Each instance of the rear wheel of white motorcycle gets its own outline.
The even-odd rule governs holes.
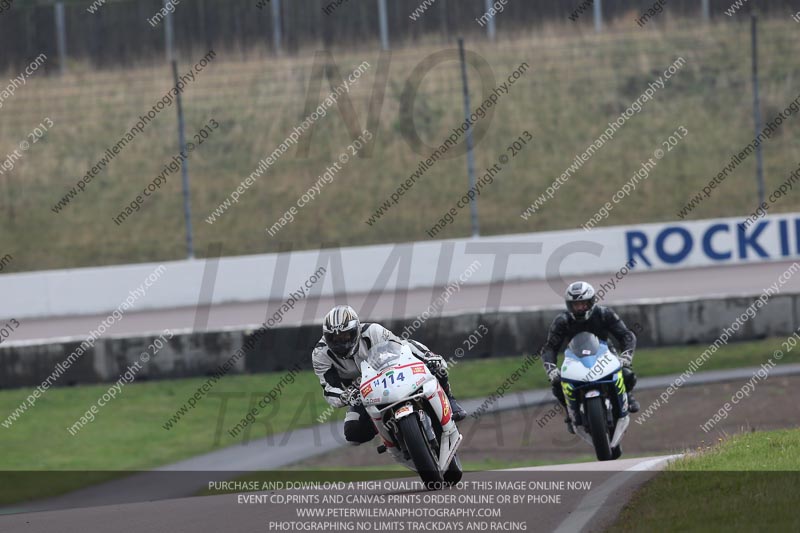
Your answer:
[[[612,459],[612,451],[611,451],[605,411],[603,405],[603,399],[600,397],[593,397],[586,400],[586,411],[591,435],[596,454],[598,460],[605,461]]]
[[[461,479],[463,475],[462,467],[458,455],[455,455],[452,460],[450,464],[445,472],[443,477],[445,482],[451,485],[457,484]]]
[[[401,418],[398,422],[398,427],[415,467],[423,482],[429,490],[440,488],[443,482],[443,478],[429,443],[422,430],[418,417],[412,414]]]

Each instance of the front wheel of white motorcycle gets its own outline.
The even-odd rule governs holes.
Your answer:
[[[595,397],[586,399],[586,412],[588,419],[590,432],[598,461],[603,461],[612,460],[612,452],[610,446],[609,435],[603,401],[602,397]]]
[[[462,467],[457,453],[453,458],[443,476],[444,481],[450,485],[454,485],[458,483],[461,479],[463,475]]]
[[[438,464],[428,441],[421,427],[418,417],[414,414],[401,418],[398,422],[398,429],[404,440],[406,447],[420,477],[423,482],[430,491],[441,487],[443,480],[442,474],[438,467]]]

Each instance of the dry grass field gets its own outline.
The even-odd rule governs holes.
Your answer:
[[[526,129],[534,139],[479,196],[482,234],[514,233],[579,227],[606,202],[677,128],[684,126],[690,134],[660,160],[648,179],[600,225],[674,220],[679,209],[753,137],[749,24],[728,22],[708,27],[676,20],[666,28],[582,35],[568,25],[495,43],[468,39],[466,47],[487,60],[498,85],[524,61],[531,67],[497,104],[486,134],[474,151],[478,170],[492,165]],[[189,139],[213,118],[220,126],[188,159],[196,251],[201,258],[212,243],[221,242],[225,256],[281,250],[426,239],[425,231],[467,190],[465,157],[439,161],[386,215],[371,226],[364,221],[414,171],[430,150],[415,151],[403,136],[410,126],[400,115],[401,98],[407,78],[424,57],[452,45],[422,44],[393,52],[371,156],[351,159],[321,194],[273,238],[265,232],[305,192],[352,141],[337,107],[318,122],[305,157],[292,148],[213,225],[205,219],[303,119],[309,79],[315,59],[313,50],[282,59],[216,49],[217,57],[187,88],[183,99]],[[185,257],[180,173],[168,176],[166,184],[120,227],[111,221],[178,153],[175,106],[164,110],[58,215],[51,208],[171,86],[171,72],[159,57],[155,64],[132,69],[96,71],[76,64],[64,78],[37,73],[0,110],[0,156],[2,160],[47,116],[55,123],[10,171],[0,176],[0,253],[14,255],[5,272],[174,259]],[[772,117],[800,93],[800,68],[793,59],[800,48],[800,35],[793,20],[762,20],[760,41],[762,117]],[[414,128],[428,145],[438,145],[463,121],[459,63],[446,60],[427,73],[414,103]],[[687,63],[534,216],[524,221],[519,214],[679,56]],[[743,215],[756,205],[755,158],[751,157],[688,218]],[[765,145],[765,172],[768,193],[797,166],[800,119],[792,116]],[[336,50],[332,54],[344,76],[365,60],[372,66],[349,93],[359,125],[365,128],[380,58],[376,49]],[[469,217],[466,209],[438,237],[469,236]],[[473,107],[480,105],[481,81],[477,69],[469,69]],[[181,58],[179,70],[185,73],[207,50]],[[773,212],[794,210],[797,202],[790,198],[773,207]]]

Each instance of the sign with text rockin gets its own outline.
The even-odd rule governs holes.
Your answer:
[[[626,253],[626,260],[635,260],[637,269],[658,269],[672,267],[688,267],[784,260],[800,257],[800,214],[790,213],[781,215],[763,216],[753,215],[747,219],[733,218],[674,223],[652,224],[623,228]]]

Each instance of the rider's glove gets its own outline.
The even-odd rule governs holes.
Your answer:
[[[425,363],[428,368],[432,373],[437,375],[446,372],[446,364],[443,358],[439,355],[431,353],[427,353],[425,357]]]
[[[619,357],[621,361],[623,366],[630,368],[632,364],[633,354],[633,350],[626,350],[621,353]]]
[[[561,379],[561,374],[559,368],[554,365],[547,371],[547,377],[551,384],[555,383]]]
[[[354,407],[361,405],[361,394],[359,389],[356,385],[352,385],[343,391],[339,398],[345,405],[349,405]]]

